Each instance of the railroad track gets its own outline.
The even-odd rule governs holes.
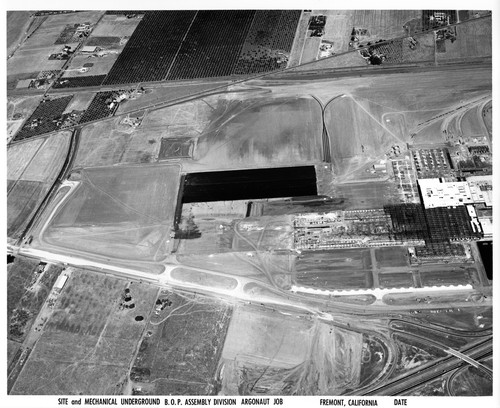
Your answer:
[[[41,215],[51,200],[53,196],[57,191],[59,185],[67,177],[69,172],[72,169],[79,143],[80,132],[81,128],[76,128],[72,133],[67,155],[60,171],[54,182],[47,193],[21,234],[19,239],[16,244],[20,246],[33,226]]]

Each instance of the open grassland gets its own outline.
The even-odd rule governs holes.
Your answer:
[[[127,132],[128,129],[119,127],[119,124],[122,118],[117,118],[110,121],[105,121],[85,126],[82,131],[80,145],[75,162],[75,167],[87,167],[106,166],[121,163],[147,163],[155,160],[159,151],[161,136],[157,134],[148,134],[141,131]]]
[[[227,336],[222,356],[223,371],[221,375],[222,386],[221,395],[257,395],[261,394],[274,395],[339,395],[346,390],[355,388],[360,383],[361,364],[362,334],[345,330],[299,316],[287,316],[271,310],[253,308],[247,306],[236,309]]]
[[[29,11],[22,11],[7,11],[7,55],[9,55],[21,41],[28,29],[31,20],[30,16],[31,12]]]
[[[173,220],[179,179],[177,166],[160,166],[136,167],[131,166],[81,170],[81,184],[56,215],[43,236],[43,240],[52,245],[59,247],[123,259],[161,260],[167,251],[166,243]]]
[[[13,263],[7,265],[7,281],[8,285],[7,290],[7,312],[10,317],[13,309],[15,309],[25,292],[31,285],[36,273],[36,271],[39,261],[30,259],[30,258],[17,257]]]
[[[139,128],[132,132],[130,127],[120,125],[123,118],[92,124],[84,127],[81,134],[81,140],[75,163],[77,167],[88,167],[109,165],[121,163],[138,163],[151,162],[158,159],[162,139],[180,137],[188,140],[198,136],[209,123],[211,106],[219,97],[215,96],[196,100],[146,113]],[[146,92],[136,99],[126,101],[120,104],[119,110],[125,112],[152,103],[159,102],[161,98],[175,97],[179,91],[182,96],[187,90],[174,88],[174,94],[170,95],[170,88],[161,88]],[[135,113],[136,117],[142,114]]]
[[[126,381],[130,363],[145,327],[144,323],[149,317],[158,289],[150,285],[133,283],[128,285],[126,281],[82,270],[75,269],[55,304],[52,315],[45,326],[43,335],[38,341],[16,382],[11,393],[36,395],[41,394],[56,394],[75,395],[79,394],[102,395],[110,395],[120,393],[123,385]],[[127,303],[135,303],[135,309],[123,308],[124,300],[123,296],[126,286],[132,299]],[[143,316],[144,320],[136,321],[136,316]]]
[[[67,153],[70,136],[67,132],[62,132],[44,140],[39,140],[12,146],[7,150],[8,166],[7,225],[8,227],[7,236],[16,240],[20,235],[39,205],[54,182],[62,167]]]
[[[216,373],[232,310],[229,306],[219,301],[195,295],[181,294],[163,291],[159,297],[160,302],[163,302],[160,310],[151,319],[147,326],[147,334],[141,344],[130,375],[130,379],[137,384],[153,384],[154,388],[151,393],[155,395],[213,395],[217,393]]]
[[[10,340],[23,341],[30,330],[45,301],[49,295],[55,282],[59,276],[63,269],[61,266],[52,264],[48,265],[43,269],[38,269],[38,262],[22,258],[16,258],[15,262],[8,267],[8,336]]]
[[[209,83],[190,84],[176,85],[172,83],[158,85],[154,88],[149,88],[145,87],[146,91],[141,96],[134,99],[125,100],[121,102],[117,110],[117,114],[125,113],[133,110],[152,105],[156,103],[162,103],[174,100],[178,98],[186,97],[193,94],[218,87],[229,83],[227,82],[214,80]],[[154,114],[155,110],[150,113]]]

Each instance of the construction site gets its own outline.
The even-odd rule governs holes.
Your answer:
[[[493,249],[495,200],[492,133],[492,10],[206,10],[17,11],[8,13],[7,280],[7,406],[17,406],[13,396],[96,395],[164,396],[168,406],[180,396],[210,396],[215,404],[225,396],[284,397],[282,406],[292,406],[294,397],[339,396],[358,405],[378,405],[378,396],[409,397],[411,406],[426,402],[411,396],[482,396],[482,406],[488,407],[493,391]]]

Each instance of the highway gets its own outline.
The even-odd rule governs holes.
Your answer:
[[[421,368],[412,374],[406,374],[381,385],[372,388],[368,391],[361,394],[365,396],[378,396],[387,395],[391,396],[400,395],[405,395],[422,385],[438,378],[444,378],[443,376],[463,366],[465,362],[451,354],[450,356],[435,360],[424,368]],[[492,353],[492,347],[493,341],[491,337],[476,344],[464,348],[462,352],[472,359],[477,360],[490,356]]]

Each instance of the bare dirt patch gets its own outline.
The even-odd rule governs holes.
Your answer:
[[[159,260],[163,258],[168,251],[166,244],[173,220],[178,184],[178,166],[132,167],[90,169],[81,171],[81,183],[51,222],[43,237],[48,243],[56,246],[123,259]]]

